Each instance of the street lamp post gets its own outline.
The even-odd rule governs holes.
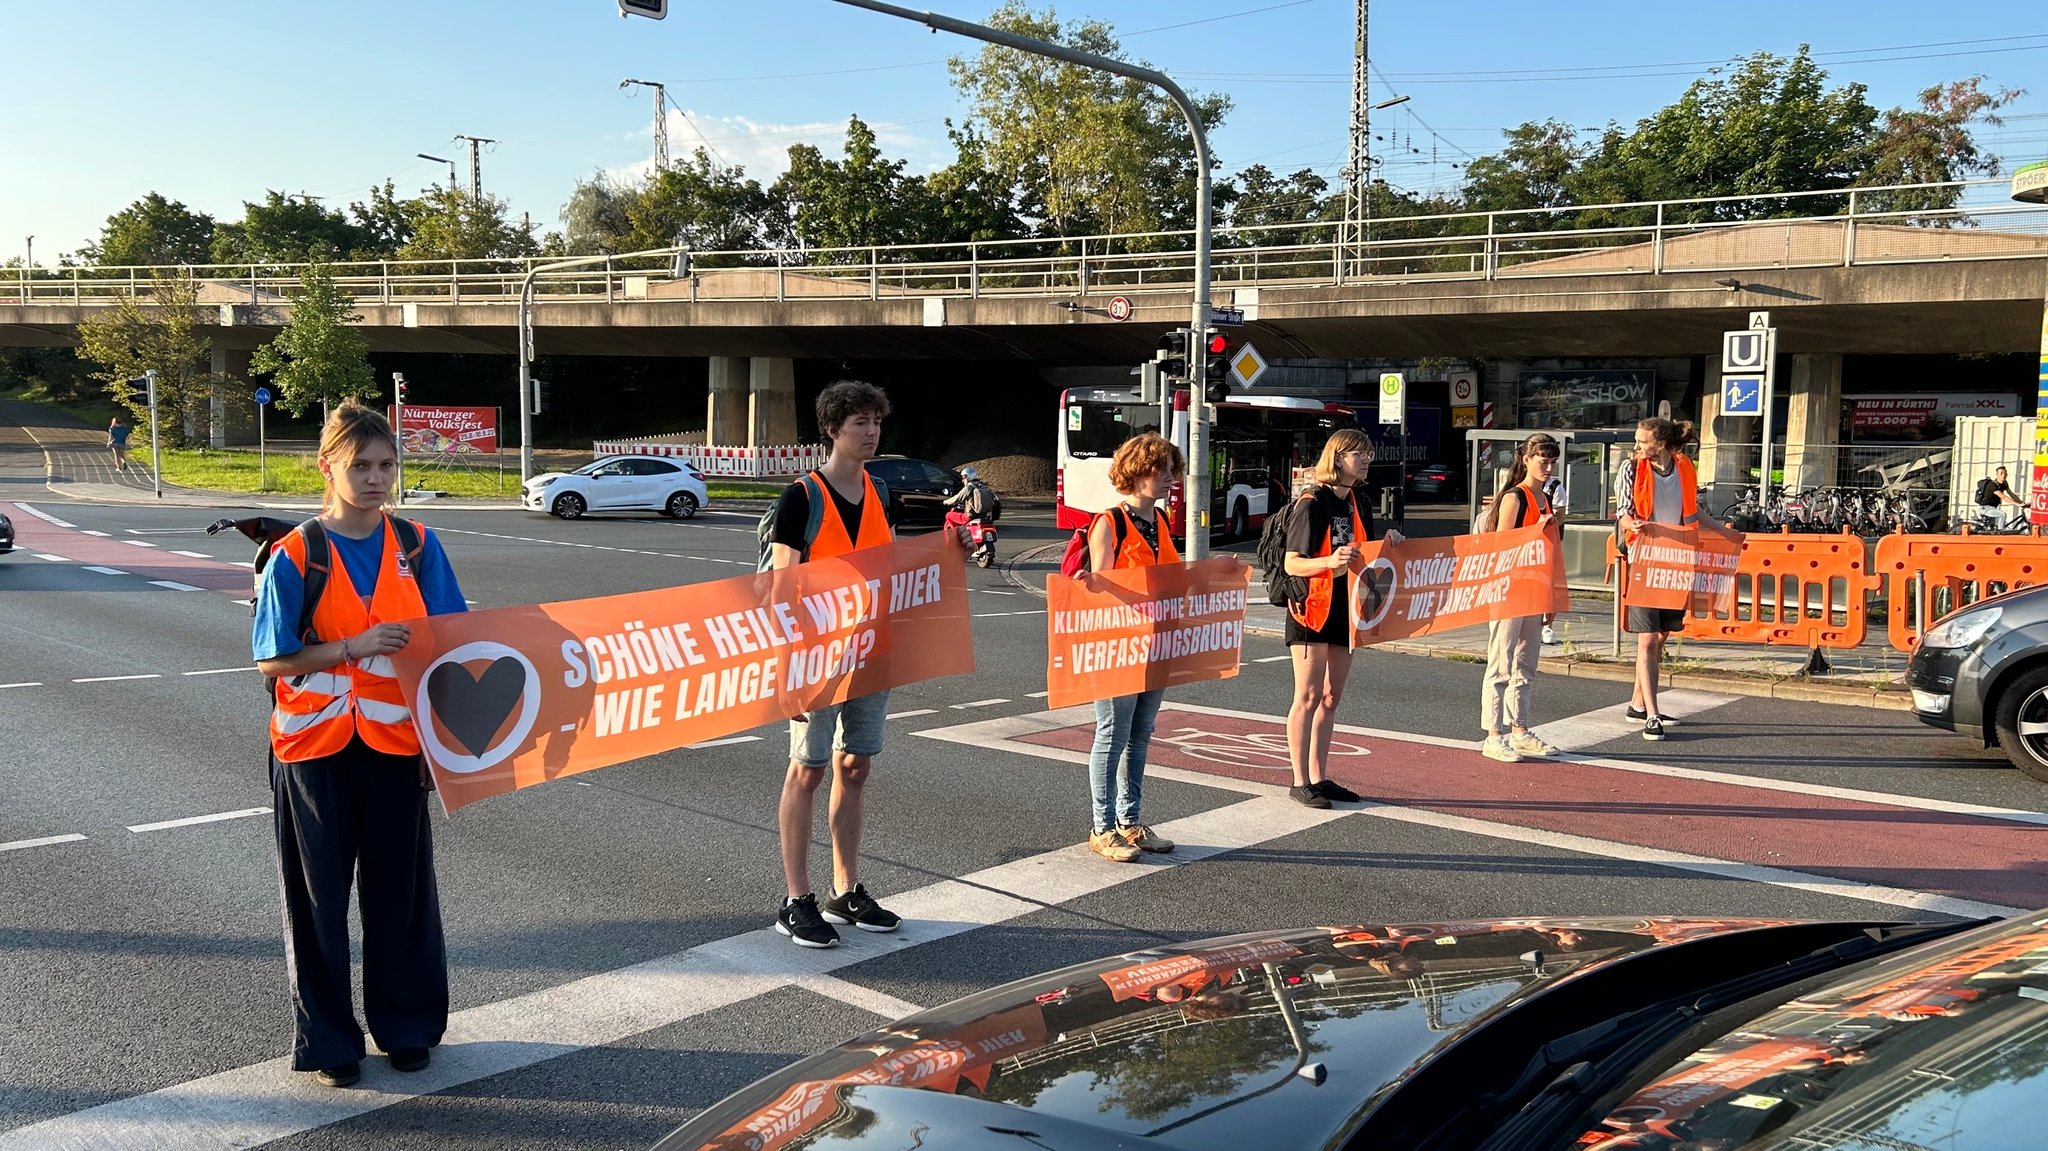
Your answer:
[[[1196,264],[1191,326],[1194,333],[1186,357],[1190,388],[1190,412],[1187,534],[1185,552],[1189,559],[1207,558],[1211,477],[1208,468],[1208,407],[1200,385],[1205,378],[1206,334],[1210,326],[1211,186],[1210,155],[1202,125],[1189,99],[1174,81],[1162,73],[1125,62],[929,12],[919,12],[876,0],[835,0],[840,3],[898,17],[996,45],[1142,81],[1162,90],[1185,117],[1191,131],[1197,168],[1196,211]]]
[[[452,191],[456,187],[457,171],[455,162],[449,159],[423,153],[417,153],[418,158],[424,159],[435,162],[448,164],[450,176],[449,186]]]

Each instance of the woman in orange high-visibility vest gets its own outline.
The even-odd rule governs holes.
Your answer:
[[[1531,687],[1541,653],[1541,635],[1546,615],[1531,615],[1490,621],[1486,669],[1482,687],[1481,725],[1486,734],[1481,750],[1489,758],[1507,763],[1555,755],[1559,752],[1529,729]],[[1561,452],[1557,439],[1540,431],[1525,438],[1493,501],[1493,531],[1505,531],[1541,524],[1557,535],[1554,512],[1547,490],[1557,471]]]
[[[1098,854],[1114,862],[1134,862],[1142,851],[1168,852],[1175,844],[1143,823],[1140,810],[1143,774],[1156,719],[1164,694],[1163,688],[1095,702],[1096,730],[1090,754],[1092,817],[1089,847]],[[1089,532],[1089,573],[1180,562],[1169,519],[1159,507],[1185,469],[1180,449],[1159,434],[1148,432],[1130,438],[1117,448],[1109,467],[1109,482],[1124,498],[1095,517]]]
[[[1327,441],[1314,471],[1316,486],[1290,519],[1284,564],[1287,574],[1307,578],[1308,596],[1302,603],[1290,603],[1284,638],[1292,656],[1294,688],[1287,729],[1293,783],[1289,796],[1308,807],[1327,808],[1333,802],[1356,802],[1360,796],[1325,776],[1336,714],[1354,657],[1350,644],[1349,566],[1372,534],[1371,510],[1357,496],[1376,454],[1372,440],[1357,428],[1341,428]],[[1402,533],[1389,529],[1383,536],[1388,543],[1402,542]]]
[[[366,1047],[352,1004],[348,922],[351,879],[359,870],[364,962],[364,1012],[370,1034],[398,1071],[420,1071],[443,1036],[448,1013],[448,978],[427,808],[427,783],[418,737],[388,657],[411,639],[405,620],[466,611],[466,601],[436,536],[418,524],[403,525],[418,550],[410,551],[383,506],[396,489],[396,444],[386,419],[372,409],[345,403],[325,423],[317,461],[326,484],[322,513],[277,544],[259,580],[252,648],[258,671],[275,679],[270,735],[274,816],[285,918],[287,966],[297,1026],[291,1065],[336,1088],[356,1082]],[[318,600],[304,617],[306,577],[324,563],[325,574]]]
[[[1620,470],[1615,491],[1618,524],[1626,544],[1631,545],[1644,522],[1689,526],[1701,523],[1696,472],[1692,461],[1679,450],[1692,436],[1693,424],[1655,417],[1640,420],[1635,433],[1635,458]],[[1683,609],[1629,608],[1625,612],[1624,629],[1636,635],[1638,648],[1632,696],[1624,715],[1643,724],[1643,739],[1661,742],[1671,721],[1658,712],[1657,674],[1668,635],[1683,629],[1686,613]]]

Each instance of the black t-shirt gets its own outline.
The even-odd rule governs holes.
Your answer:
[[[802,553],[811,541],[805,537],[810,514],[810,499],[808,486],[800,480],[792,483],[778,498],[772,542],[784,544]],[[842,493],[821,475],[820,479],[830,496],[850,537],[858,535],[865,495],[859,501],[847,499]]]
[[[1360,546],[1368,542],[1373,532],[1372,514],[1369,505],[1358,503],[1354,495],[1350,497],[1342,496],[1331,486],[1319,486],[1309,500],[1303,514],[1297,513],[1290,522],[1287,543],[1287,551],[1311,557],[1317,555],[1325,530],[1330,532],[1332,549],[1350,544]],[[1366,539],[1352,540],[1351,511],[1355,506],[1367,535]]]
[[[2001,494],[2010,493],[2009,483],[1988,478],[1981,480],[1976,501],[1980,506],[1995,506],[2002,503]]]

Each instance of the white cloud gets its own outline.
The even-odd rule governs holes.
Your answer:
[[[701,146],[721,165],[742,167],[748,177],[768,185],[788,169],[787,149],[796,144],[809,144],[833,160],[843,156],[847,124],[846,120],[791,124],[763,124],[742,116],[709,116],[670,107],[667,114],[670,162],[682,163]],[[937,170],[950,161],[950,145],[941,137],[936,140],[908,129],[909,124],[941,126],[950,109],[939,109],[885,122],[869,122],[882,153],[889,158],[909,160],[909,171]],[[651,126],[633,135],[649,145],[647,159],[606,170],[607,176],[618,182],[640,182],[653,171]]]

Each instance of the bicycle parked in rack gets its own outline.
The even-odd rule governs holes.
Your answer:
[[[1897,532],[1922,533],[1934,530],[1939,516],[1933,508],[1939,498],[1930,493],[1835,487],[1819,487],[1795,490],[1773,486],[1768,499],[1761,498],[1757,487],[1749,487],[1723,513],[1733,527],[1743,531],[1836,534],[1847,532],[1867,537]]]

